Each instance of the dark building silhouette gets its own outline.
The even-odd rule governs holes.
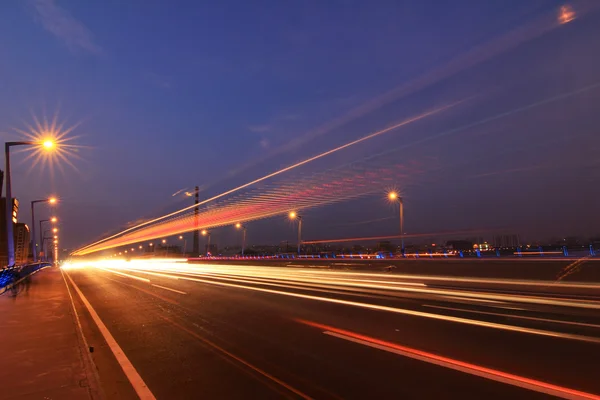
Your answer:
[[[17,223],[19,202],[18,200],[13,198],[11,203],[14,241],[15,251],[15,264],[20,264],[27,263],[30,251],[30,236],[29,227],[25,224],[21,223]],[[2,267],[7,266],[8,263],[6,229],[6,198],[0,198],[0,266]]]

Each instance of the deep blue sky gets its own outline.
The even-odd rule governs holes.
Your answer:
[[[4,140],[17,139],[14,128],[24,129],[33,117],[57,114],[68,125],[81,123],[74,132],[82,160],[72,160],[78,170],[65,166],[64,172],[30,167],[15,155],[13,163],[14,193],[24,204],[21,220],[28,221],[27,202],[53,192],[59,194],[64,247],[74,248],[140,218],[156,216],[186,204],[184,199],[170,195],[180,189],[204,184],[203,196],[217,193],[432,108],[462,100],[466,101],[443,113],[297,171],[282,180],[334,167],[388,150],[394,152],[366,161],[370,164],[404,166],[412,175],[395,183],[407,199],[406,230],[413,233],[485,227],[535,238],[572,234],[587,235],[598,233],[600,122],[600,89],[592,86],[600,81],[600,15],[591,2],[571,2],[570,6],[578,18],[561,26],[557,21],[562,1],[376,1],[219,1],[127,1],[30,0],[1,3],[0,8],[0,128]],[[394,210],[385,202],[383,194],[306,213],[305,234],[306,239],[395,234],[397,221],[390,219],[370,224],[342,225],[394,216]],[[256,224],[251,243],[294,239],[293,228],[282,218]],[[234,241],[233,234],[223,227],[220,242]],[[583,88],[587,90],[558,99],[548,100]],[[548,103],[510,113],[542,100]]]

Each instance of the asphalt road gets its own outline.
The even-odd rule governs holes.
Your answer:
[[[599,367],[600,344],[600,285],[588,279],[579,284],[577,270],[563,282],[504,279],[442,277],[438,274],[380,273],[358,270],[325,270],[321,268],[295,268],[137,261],[129,262],[82,263],[66,269],[87,340],[94,349],[93,357],[107,398],[136,398],[135,391],[80,297],[74,294],[80,291],[153,395],[158,399],[313,398],[375,399],[446,398],[548,398],[553,394],[568,398],[600,395]]]

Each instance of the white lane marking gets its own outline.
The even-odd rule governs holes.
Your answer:
[[[81,340],[83,345],[84,351],[81,352],[86,354],[86,356],[82,355],[82,359],[85,357],[84,363],[91,373],[93,379],[89,379],[90,389],[98,395],[101,391],[99,388],[99,381],[100,383],[99,373],[97,367],[96,367],[91,354],[88,350],[90,348],[87,340],[84,334],[80,319],[77,311],[71,291],[65,277],[65,272],[61,269],[60,271],[68,293],[72,307],[74,316],[78,329],[78,336]],[[85,371],[86,375],[88,375],[88,371]]]
[[[170,288],[155,284],[151,284],[151,286],[152,286],[167,290],[184,295],[188,294],[185,292]]]
[[[125,354],[110,332],[100,318],[90,303],[80,290],[68,273],[66,275],[96,324],[129,381],[137,394],[141,400],[155,400],[155,397]]]
[[[96,268],[104,271],[109,272],[126,277],[138,280],[149,283],[150,281],[149,279],[136,276],[120,272],[112,270],[112,269],[103,268],[99,267],[94,267]]]
[[[596,343],[600,343],[600,338],[544,330],[490,322],[473,319],[464,318],[413,310],[352,301],[304,294],[242,285],[196,278],[185,276],[179,276],[179,279],[200,282],[215,285],[238,288],[293,297],[353,306],[367,309],[384,311],[401,314],[427,318],[471,325],[517,332],[540,335],[557,338],[568,339]],[[170,274],[154,273],[156,275],[163,276],[167,276]],[[145,273],[141,269],[139,273]]]
[[[562,387],[544,382],[534,380],[476,365],[412,349],[407,348],[404,350],[399,346],[392,347],[345,335],[336,332],[324,331],[324,334],[385,351],[432,364],[499,382],[566,399],[599,399],[600,397],[594,394],[576,391],[572,389]]]
[[[576,322],[560,320],[550,319],[535,317],[506,314],[473,310],[432,305],[424,304],[423,306],[425,307],[441,309],[480,314],[492,315],[497,316],[501,316],[509,318],[514,318],[523,319],[546,322],[552,323],[563,324],[596,328],[600,328],[600,325],[594,324]]]

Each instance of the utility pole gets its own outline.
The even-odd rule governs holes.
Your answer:
[[[198,258],[199,252],[199,219],[198,221],[199,213],[199,209],[198,205],[199,201],[199,188],[197,185],[195,188],[195,202],[196,206],[194,209],[194,226],[195,228],[193,232],[193,256]]]

